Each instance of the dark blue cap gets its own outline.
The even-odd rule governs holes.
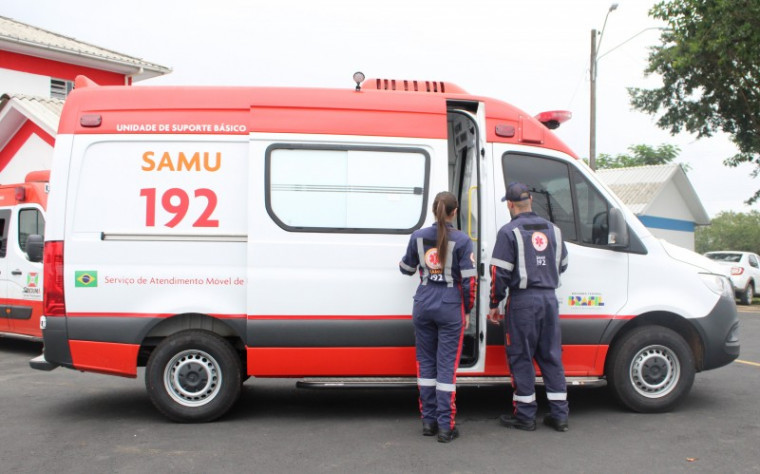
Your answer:
[[[502,202],[507,200],[517,202],[526,200],[530,198],[530,193],[529,189],[525,184],[517,182],[512,182],[508,184],[505,196],[501,198]]]

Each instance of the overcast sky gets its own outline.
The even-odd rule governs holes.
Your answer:
[[[489,96],[509,102],[532,114],[547,110],[568,109],[574,117],[556,133],[583,158],[589,155],[589,68],[591,28],[602,29],[611,0],[386,0],[375,2],[324,0],[134,0],[118,3],[99,0],[2,0],[0,15],[174,69],[171,74],[139,83],[161,85],[178,84],[333,87],[353,87],[352,74],[359,69],[369,77],[450,81],[477,95]],[[728,169],[721,162],[737,150],[726,136],[697,140],[688,133],[673,137],[655,126],[655,118],[630,109],[626,87],[657,87],[658,77],[644,78],[648,48],[658,42],[660,24],[648,16],[653,0],[618,0],[619,7],[609,14],[601,45],[597,86],[597,153],[624,154],[629,146],[671,144],[681,147],[680,161],[691,165],[688,175],[710,217],[727,210],[746,212],[760,208],[743,204],[760,186],[760,179],[751,179],[752,165]]]

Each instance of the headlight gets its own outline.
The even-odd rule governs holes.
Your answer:
[[[712,291],[716,294],[729,297],[733,297],[733,291],[732,286],[728,278],[722,275],[710,273],[700,273],[703,283]]]

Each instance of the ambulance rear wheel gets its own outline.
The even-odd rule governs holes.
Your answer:
[[[182,422],[207,422],[219,418],[232,407],[240,395],[242,382],[240,358],[232,346],[223,338],[210,332],[195,330],[187,330],[168,337],[161,342],[152,353],[147,363],[145,378],[147,391],[152,402],[161,413],[173,421]]]
[[[607,376],[609,385],[616,398],[625,406],[634,411],[645,413],[651,413],[668,411],[676,405],[688,394],[694,381],[695,369],[694,357],[690,348],[684,339],[674,331],[660,326],[646,326],[637,328],[628,333],[615,345],[608,360]]]

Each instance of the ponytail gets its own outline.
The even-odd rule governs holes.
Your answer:
[[[447,255],[449,237],[447,224],[448,218],[458,207],[458,203],[456,198],[451,192],[442,192],[437,194],[434,200],[432,210],[436,220],[437,226],[437,241],[436,246],[440,265],[442,269],[445,268]]]

